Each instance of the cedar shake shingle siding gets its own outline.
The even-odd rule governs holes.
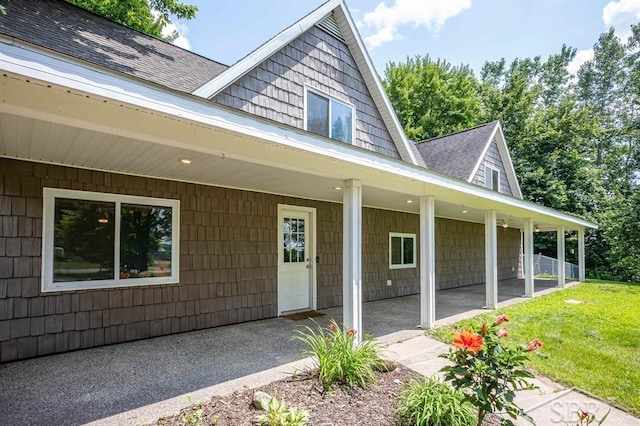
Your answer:
[[[398,151],[382,119],[353,58],[346,44],[315,26],[280,50],[213,98],[216,102],[269,119],[299,128],[304,128],[304,89],[306,85],[355,106],[356,112],[354,145],[395,158],[400,158]]]
[[[486,186],[486,176],[485,174],[486,168],[487,166],[500,171],[500,192],[513,196],[513,192],[509,183],[504,165],[498,149],[497,143],[494,139],[491,143],[481,163],[479,168],[472,181],[472,183],[482,186]]]

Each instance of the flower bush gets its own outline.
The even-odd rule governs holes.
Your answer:
[[[503,345],[503,339],[508,336],[508,329],[502,325],[510,320],[504,315],[500,315],[491,325],[483,324],[479,331],[465,330],[453,333],[453,346],[448,353],[440,355],[453,363],[442,368],[445,380],[464,393],[465,399],[476,407],[478,425],[482,424],[487,414],[504,412],[515,420],[519,416],[533,423],[533,419],[514,403],[515,391],[536,388],[526,380],[535,377],[522,367],[530,352],[536,350],[543,345],[537,338],[522,347],[512,348]],[[515,424],[509,419],[503,419],[501,424],[510,425]]]
[[[357,330],[341,328],[333,319],[325,329],[316,323],[316,330],[304,325],[304,330],[296,330],[296,338],[305,343],[308,348],[304,351],[304,355],[315,357],[317,368],[316,373],[319,381],[326,389],[330,389],[334,382],[339,382],[352,387],[357,385],[363,388],[369,383],[375,382],[375,371],[384,371],[386,364],[378,355],[378,344],[372,338],[364,338],[362,342],[358,343],[356,337]]]

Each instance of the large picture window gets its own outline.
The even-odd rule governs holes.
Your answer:
[[[311,90],[306,90],[306,130],[324,136],[340,141],[348,143],[352,143],[353,139],[353,131],[354,109],[352,106]]]
[[[411,268],[416,266],[416,234],[394,233],[389,233],[389,263],[390,269]]]
[[[46,188],[44,188],[42,291],[56,291],[174,283],[179,281],[179,200],[172,200]]]

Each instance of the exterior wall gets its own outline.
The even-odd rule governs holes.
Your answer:
[[[369,92],[347,45],[319,28],[314,26],[212,99],[222,104],[259,116],[302,129],[304,125],[304,84],[356,106],[354,145],[395,158],[401,158]]]
[[[446,289],[481,283],[485,282],[484,224],[457,221],[448,219],[436,218],[435,247],[436,284],[438,289]],[[499,227],[497,232],[498,240],[498,280],[517,278],[520,246],[520,230],[511,228],[505,229]]]
[[[500,171],[500,192],[509,195],[513,195],[513,192],[511,188],[507,177],[505,168],[501,158],[497,143],[494,138],[477,172],[472,181],[472,183],[482,186],[486,186],[485,167],[488,166]]]

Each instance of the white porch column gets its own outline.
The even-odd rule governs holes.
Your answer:
[[[533,238],[533,223],[532,219],[524,219],[524,257],[523,261],[525,281],[525,297],[534,297],[534,262],[533,253],[534,249]]]
[[[356,333],[358,342],[363,334],[362,325],[362,200],[362,188],[360,180],[344,180],[343,204],[343,327],[355,329]]]
[[[578,229],[578,256],[579,278],[579,282],[584,282],[586,278],[585,265],[585,232],[584,228]]]
[[[557,275],[558,283],[558,287],[563,288],[565,285],[565,226],[557,226],[557,252],[558,268]]]
[[[496,309],[498,304],[497,273],[497,215],[495,210],[485,211],[485,257],[486,279],[486,309]]]
[[[431,196],[422,196],[420,199],[420,326],[424,329],[429,329],[435,327],[435,227],[434,198]]]

